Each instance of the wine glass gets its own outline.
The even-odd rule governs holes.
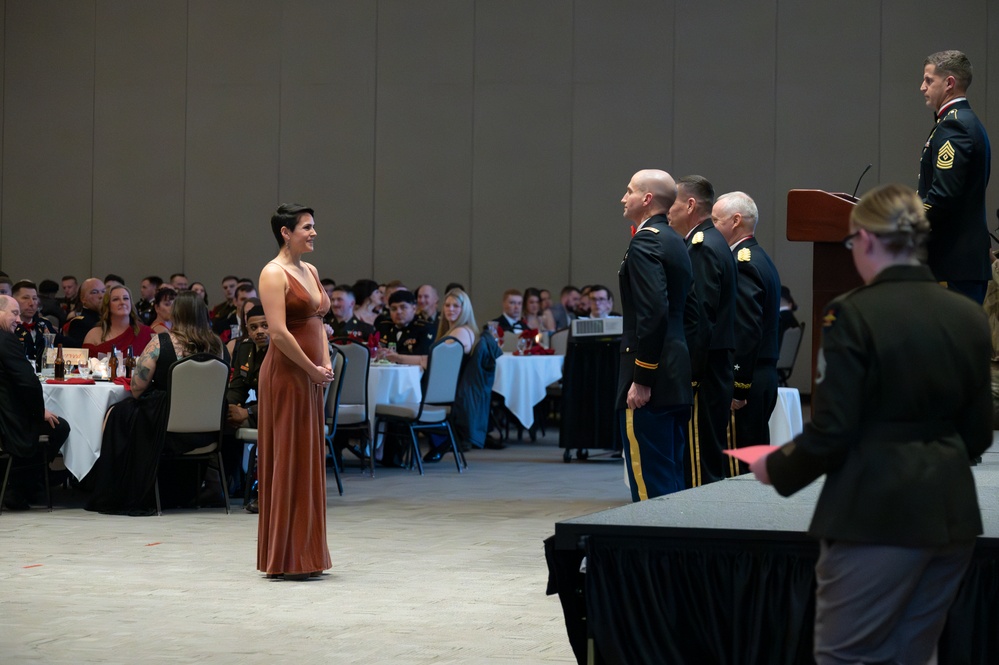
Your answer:
[[[526,351],[530,348],[531,340],[522,337],[517,340],[517,347],[518,355],[525,355]]]

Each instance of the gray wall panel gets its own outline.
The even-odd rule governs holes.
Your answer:
[[[228,272],[257,279],[261,267],[277,253],[268,222],[278,202],[279,83],[280,59],[280,6],[272,2],[231,0],[227,2],[193,3],[189,6],[188,87],[185,198],[184,259],[183,269],[190,279],[207,283],[212,301],[219,300],[220,279]]]
[[[766,249],[771,250],[775,236],[773,183],[775,128],[775,66],[776,0],[756,0],[736,6],[719,0],[695,4],[677,4],[675,31],[676,36],[673,133],[674,147],[671,173],[678,176],[697,173],[708,178],[719,194],[735,190],[744,191],[757,202],[761,218],[756,234]]]
[[[383,282],[400,278],[411,290],[428,281],[441,289],[451,279],[468,283],[471,196],[473,8],[468,2],[440,1],[420,5],[396,1],[378,3],[378,89],[376,127],[375,178],[374,278]]]
[[[363,276],[438,284],[455,278],[471,288],[483,320],[496,313],[503,288],[604,281],[612,287],[627,235],[618,200],[632,171],[648,166],[706,174],[720,192],[740,188],[757,198],[763,216],[759,238],[806,307],[811,251],[784,241],[786,190],[799,185],[848,190],[865,163],[876,164],[863,188],[894,180],[915,184],[920,148],[932,123],[918,90],[922,59],[931,51],[955,47],[968,51],[977,69],[970,97],[988,127],[999,106],[999,13],[985,0],[960,0],[947,6],[947,21],[912,22],[912,17],[939,15],[930,0],[839,3],[837,8],[759,0],[738,7],[716,0],[699,3],[587,0],[335,0],[171,0],[154,4],[109,0],[0,2],[4,8],[2,177],[0,181],[0,269],[37,278],[115,270],[132,282],[146,273],[184,270],[218,296],[218,279],[229,272],[254,276],[275,251],[267,221],[277,203],[293,198],[316,206],[321,237],[315,261],[324,273],[344,282]],[[45,235],[25,228],[35,218],[48,224]],[[989,206],[999,205],[999,190],[992,185]]]
[[[136,299],[139,279],[150,274],[168,275],[183,264],[184,196],[184,147],[185,143],[187,3],[182,0],[163,2],[147,7],[125,0],[98,0],[96,39],[96,76],[94,100],[94,131],[93,274],[102,277],[111,271],[124,276]],[[123,251],[120,237],[126,236],[133,251]]]
[[[49,0],[30,3],[11,3],[6,6],[4,104],[2,228],[0,234],[2,268],[14,278],[38,279],[63,271],[83,274],[90,271],[93,176],[94,2],[63,3]]]
[[[868,162],[874,165],[863,181],[861,193],[876,184],[879,165],[879,46],[880,42],[879,7],[863,0],[855,0],[835,7],[804,5],[782,5],[777,28],[777,78],[775,200],[773,257],[781,273],[783,283],[789,287],[799,307],[797,317],[808,325],[790,384],[804,389],[809,387],[811,348],[811,271],[812,244],[786,241],[786,192],[792,188],[819,189],[852,192],[858,178]],[[829,59],[829,52],[841,51],[838,59]],[[829,109],[844,109],[842,113],[829,113]]]
[[[310,26],[308,39],[283,39],[280,126],[280,201],[293,200],[305,203],[316,209],[318,239],[316,252],[310,257],[322,276],[350,282],[373,273],[373,226],[375,90],[376,72],[375,5],[371,3],[297,1],[285,3],[283,18],[286,35],[296,34],[303,25]]]
[[[645,167],[671,168],[673,68],[655,65],[671,55],[673,47],[673,3],[651,5],[641,1],[612,3],[590,0],[575,3],[573,47],[574,63],[571,232],[569,239],[571,262],[568,281],[578,286],[594,282],[603,283],[617,293],[617,269],[630,238],[629,223],[623,218],[620,200],[633,172]],[[643,15],[646,23],[665,27],[657,39],[645,39],[635,34],[632,24],[619,17]],[[557,279],[550,288],[558,290],[565,284]]]
[[[919,162],[922,147],[933,126],[933,110],[927,108],[919,88],[921,83],[924,58],[932,52],[955,48],[966,52],[973,63],[986,61],[986,2],[982,0],[955,0],[946,6],[946,20],[912,21],[914,6],[904,0],[882,0],[881,80],[881,137],[882,168],[879,174],[880,182],[900,182],[915,188],[918,183]],[[969,99],[975,105],[977,91],[974,85],[969,91]],[[891,29],[887,26],[906,25],[906,29]],[[969,30],[970,26],[982,26],[976,30]]]
[[[571,4],[562,2],[490,2],[476,3],[476,43],[475,133],[472,262],[471,285],[483,320],[499,315],[502,293],[507,288],[548,287],[568,270],[568,252],[564,250],[570,232],[571,194],[571,67],[572,45]]]

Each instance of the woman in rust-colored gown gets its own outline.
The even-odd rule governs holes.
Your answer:
[[[301,580],[319,576],[332,565],[326,539],[326,480],[324,438],[324,388],[333,378],[328,345],[322,318],[331,306],[314,266],[301,260],[303,253],[312,251],[316,234],[312,208],[286,203],[272,216],[271,225],[281,251],[261,272],[258,291],[268,320],[271,347],[260,370],[258,413],[258,468],[259,490],[258,569],[268,577]]]

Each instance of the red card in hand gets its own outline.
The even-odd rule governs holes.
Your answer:
[[[768,445],[755,445],[753,446],[748,446],[735,449],[728,449],[723,452],[742,461],[747,464],[751,464],[761,457],[763,457],[778,449],[780,446]]]

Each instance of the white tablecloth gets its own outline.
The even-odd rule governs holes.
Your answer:
[[[71,432],[62,449],[65,466],[76,478],[81,479],[89,473],[99,456],[101,447],[103,419],[108,408],[131,394],[122,386],[104,382],[99,382],[93,385],[42,384],[46,409],[63,418],[70,424]]]
[[[799,391],[794,388],[779,387],[778,392],[778,397],[775,408],[769,421],[770,441],[771,445],[784,445],[803,430],[803,425],[800,396]]]
[[[558,355],[516,356],[505,352],[497,361],[493,391],[503,396],[506,406],[526,429],[534,424],[534,412],[533,407],[545,398],[547,386],[561,379],[564,356]]]
[[[419,403],[422,398],[421,378],[423,372],[422,368],[416,365],[383,365],[373,364],[370,368],[368,385],[369,415],[372,434],[374,433],[375,414],[376,404]]]

